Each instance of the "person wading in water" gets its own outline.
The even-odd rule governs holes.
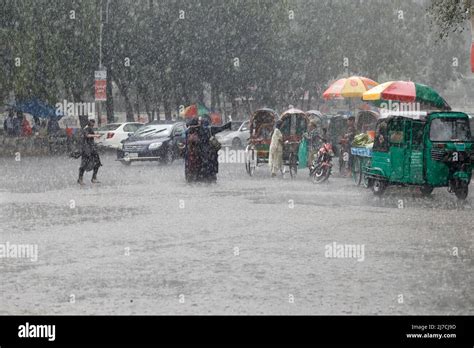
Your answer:
[[[92,183],[100,183],[97,179],[97,175],[99,168],[102,164],[101,164],[99,155],[97,151],[97,148],[94,142],[94,138],[100,137],[100,135],[95,133],[93,129],[95,125],[95,120],[91,119],[83,130],[82,133],[82,143],[81,160],[81,164],[79,170],[79,177],[77,182],[81,185],[84,185],[83,178],[84,172],[93,170]]]

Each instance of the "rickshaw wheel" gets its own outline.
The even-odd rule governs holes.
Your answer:
[[[342,176],[344,167],[344,162],[342,156],[342,150],[339,154],[338,160],[339,168],[339,174],[341,174]]]
[[[433,186],[429,185],[424,185],[420,187],[420,191],[423,196],[429,196],[433,192],[434,188]]]
[[[248,149],[247,147],[246,171],[250,175],[248,176],[253,176],[255,172],[256,166],[256,158],[255,149],[252,148]]]
[[[381,196],[384,192],[387,186],[387,184],[385,181],[378,179],[374,179],[373,181],[372,190],[375,196]]]
[[[464,200],[467,198],[468,194],[468,184],[462,183],[464,184],[459,185],[454,191],[454,192],[456,196],[459,200]]]
[[[353,181],[354,181],[355,185],[359,186],[361,183],[362,179],[362,175],[361,162],[359,158],[358,157],[354,157],[352,164],[351,172]]]
[[[294,178],[297,174],[297,159],[294,153],[290,153],[289,156],[289,170],[291,178]]]

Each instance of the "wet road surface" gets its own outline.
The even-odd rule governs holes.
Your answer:
[[[307,170],[301,171],[296,179],[270,178],[268,167],[259,167],[254,177],[247,176],[243,164],[221,164],[218,184],[185,184],[182,160],[167,166],[154,163],[135,163],[130,166],[120,165],[110,153],[102,156],[103,166],[98,174],[102,184],[91,185],[89,172],[85,177],[86,187],[79,187],[76,183],[79,161],[65,157],[43,158],[23,158],[18,163],[12,158],[0,158],[0,210],[1,228],[0,243],[38,245],[37,262],[26,258],[0,257],[1,285],[0,314],[474,314],[474,227],[473,194],[462,204],[444,189],[435,189],[432,198],[423,198],[414,190],[403,188],[389,189],[383,198],[376,198],[369,190],[354,186],[350,179],[333,176],[326,184],[314,185],[307,179]]]

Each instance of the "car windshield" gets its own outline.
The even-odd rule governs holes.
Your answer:
[[[119,124],[109,124],[105,125],[97,129],[97,131],[110,131],[115,130],[121,125]]]
[[[238,131],[242,123],[243,122],[232,122],[231,125],[231,131]]]
[[[430,131],[430,139],[433,141],[470,141],[471,139],[469,127],[469,123],[467,119],[447,118],[436,118],[431,122]]]
[[[171,135],[172,125],[153,125],[151,126],[146,126],[142,128],[141,128],[136,132],[134,134],[135,137],[146,137],[159,135],[160,136],[167,136]]]

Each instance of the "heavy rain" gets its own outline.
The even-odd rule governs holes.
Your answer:
[[[313,0],[139,0],[2,0],[0,19],[0,276],[0,315],[96,314],[119,315],[159,314],[425,315],[470,315],[474,314],[473,213],[472,173],[474,160],[474,61],[471,54],[470,2],[460,4],[453,0]]]

